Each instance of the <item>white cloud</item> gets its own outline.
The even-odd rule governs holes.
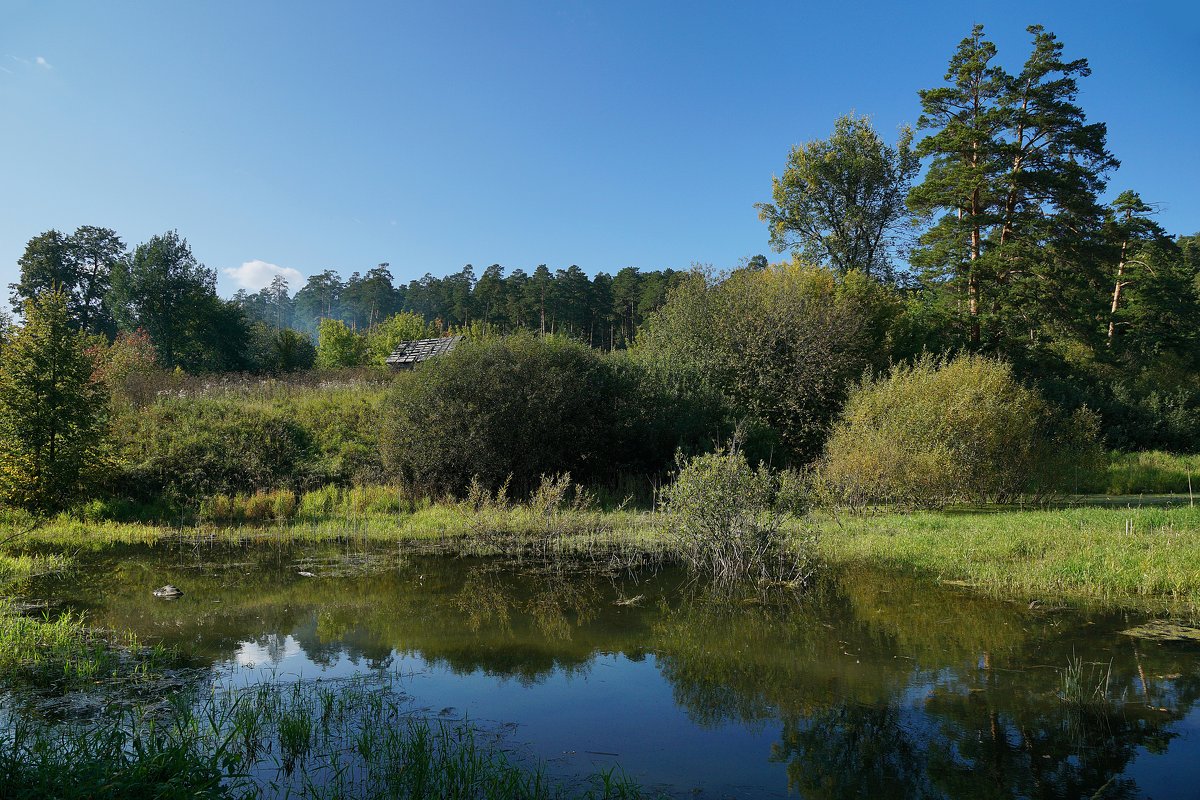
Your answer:
[[[42,56],[37,56],[32,60],[8,53],[9,58],[13,62],[19,64],[24,67],[32,67],[36,66],[46,70],[52,70],[53,66]],[[11,70],[0,67],[0,68],[11,74]]]
[[[239,268],[225,268],[221,271],[231,278],[239,288],[256,291],[270,284],[275,275],[282,275],[289,283],[290,290],[294,291],[299,288],[303,281],[303,277],[298,270],[281,266],[260,260],[251,260],[243,263]]]

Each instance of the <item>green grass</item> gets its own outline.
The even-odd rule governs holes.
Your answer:
[[[70,557],[58,553],[45,554],[12,554],[0,553],[0,593],[9,592],[16,586],[36,577],[65,569],[70,563]]]
[[[1054,510],[998,510],[843,516],[821,511],[790,523],[793,532],[815,531],[819,557],[831,565],[868,564],[940,580],[964,582],[996,593],[1028,598],[1053,596],[1120,604],[1147,598],[1200,606],[1200,511],[1185,504],[1172,507],[1076,507]],[[309,510],[288,520],[255,524],[209,524],[185,528],[56,518],[7,545],[6,568],[31,574],[57,563],[61,553],[86,548],[100,549],[121,544],[172,544],[179,540],[255,544],[342,542],[395,542],[430,553],[528,556],[547,559],[620,556],[621,563],[672,560],[661,515],[623,510],[609,511],[566,503],[513,503],[497,498],[403,506],[392,490],[327,490],[302,496],[296,507]],[[0,540],[19,520],[0,522]]]
[[[1112,495],[1151,494],[1187,494],[1189,490],[1189,475],[1193,493],[1200,494],[1200,455],[1178,455],[1155,451],[1132,453],[1113,453],[1098,485],[1092,486],[1091,490]]]
[[[1050,597],[1099,601],[1120,605],[1129,600],[1154,598],[1200,606],[1200,509],[1185,506],[1173,508],[1081,508],[1047,511],[1002,511],[994,513],[921,513],[850,517],[814,516],[821,551],[828,562],[840,565],[866,564],[937,579],[959,581],[997,593],[1029,600]]]
[[[52,618],[47,615],[40,619],[18,613],[8,605],[0,604],[0,689],[30,689],[40,694],[54,694],[101,685],[111,687],[156,680],[165,668],[176,665],[179,660],[174,651],[158,646],[145,646],[131,633],[121,634],[95,630],[86,625],[82,617],[68,612]]]

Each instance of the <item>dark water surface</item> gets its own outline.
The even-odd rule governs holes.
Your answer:
[[[643,785],[690,797],[1051,798],[1200,797],[1200,647],[1193,643],[1148,641],[1120,633],[1146,620],[1138,615],[1054,609],[982,598],[963,590],[868,572],[826,576],[814,590],[797,599],[767,603],[699,598],[672,572],[615,578],[513,568],[478,560],[404,556],[395,548],[373,551],[332,547],[160,548],[125,548],[84,559],[81,570],[38,586],[38,591],[86,613],[89,622],[175,645],[204,664],[245,667],[236,674],[315,679],[384,670],[401,675],[400,686],[426,714],[508,730],[513,743],[566,776],[618,764]],[[1111,669],[1105,701],[1083,705],[1063,701],[1063,672],[1073,657],[1081,659],[1084,681],[1094,688]],[[155,600],[150,591],[171,582],[186,593],[178,602]]]

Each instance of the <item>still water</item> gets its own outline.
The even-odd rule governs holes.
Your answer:
[[[420,712],[502,731],[515,749],[548,761],[551,771],[568,777],[617,764],[640,783],[681,797],[1062,798],[1200,798],[1200,646],[1189,642],[1147,640],[1122,633],[1148,620],[1143,615],[1070,609],[980,597],[962,589],[869,572],[825,576],[812,591],[788,600],[715,600],[684,586],[676,573],[606,576],[517,568],[480,560],[407,556],[395,549],[261,547],[236,549],[184,547],[126,548],[85,559],[81,569],[37,586],[44,595],[86,613],[89,622],[171,644],[205,665],[246,675],[319,679],[382,671],[401,676],[398,683]],[[1076,658],[1090,697],[1108,676],[1099,701],[1082,704],[1063,701],[1063,674]],[[167,582],[183,589],[182,600],[156,600],[150,591]]]

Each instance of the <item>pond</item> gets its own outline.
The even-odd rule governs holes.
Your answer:
[[[480,559],[405,556],[401,550],[338,546],[228,548],[181,545],[125,548],[82,557],[82,567],[34,587],[61,606],[84,611],[90,623],[178,646],[186,655],[225,674],[320,679],[383,671],[394,676],[417,710],[434,718],[462,719],[503,733],[513,748],[546,761],[552,773],[570,777],[617,765],[644,786],[682,797],[1055,797],[1195,797],[1200,791],[1200,644],[1132,636],[1125,632],[1148,621],[1144,616],[983,598],[963,589],[868,571],[825,575],[810,592],[790,598],[711,598],[670,571],[612,576],[513,566]],[[155,600],[150,590],[169,582],[184,590],[181,600]],[[1063,675],[1084,687],[1074,702]]]

